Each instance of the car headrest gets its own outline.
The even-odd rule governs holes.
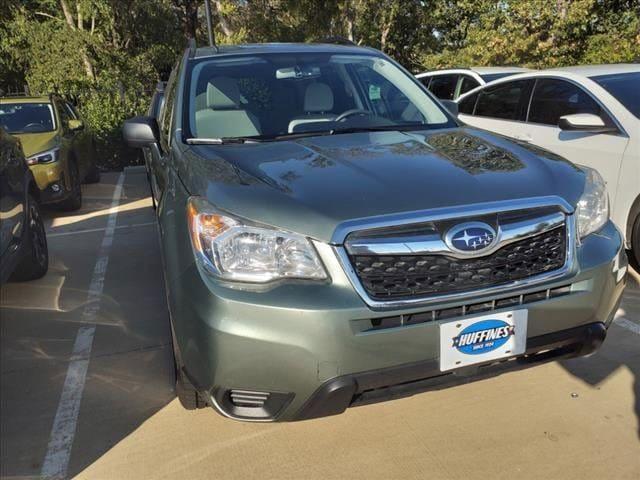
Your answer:
[[[207,85],[207,107],[215,110],[234,109],[238,108],[240,104],[240,92],[236,80],[229,77],[221,77],[214,77]]]
[[[304,106],[304,111],[309,113],[312,112],[327,112],[333,110],[334,98],[331,88],[327,84],[319,82],[315,82],[307,86],[305,93]]]

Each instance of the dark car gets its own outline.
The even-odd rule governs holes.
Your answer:
[[[0,283],[4,283],[10,277],[14,280],[32,280],[42,277],[48,270],[48,251],[44,226],[37,201],[39,190],[24,157],[19,141],[0,129]]]
[[[606,189],[599,175],[541,149],[463,125],[407,71],[376,49],[324,44],[267,44],[188,49],[168,80],[160,121],[148,116],[127,121],[123,133],[131,146],[150,148],[159,191],[157,212],[176,363],[178,397],[187,408],[209,405],[227,417],[253,421],[298,420],[339,413],[352,406],[411,393],[432,386],[465,382],[475,373],[490,373],[563,356],[589,354],[603,342],[624,288],[627,265],[621,234],[609,219]]]

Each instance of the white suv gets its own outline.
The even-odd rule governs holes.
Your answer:
[[[479,86],[484,85],[492,81],[512,75],[529,71],[529,69],[518,67],[471,67],[473,68],[449,69],[425,72],[416,75],[416,78],[438,98],[444,100],[454,100],[465,93]]]
[[[613,220],[625,234],[627,246],[632,250],[636,265],[640,264],[640,65],[633,64],[579,66],[526,73],[495,81],[471,91],[458,99],[459,117],[465,123],[543,147],[578,164],[597,169],[607,183]]]

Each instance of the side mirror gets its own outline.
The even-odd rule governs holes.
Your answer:
[[[440,100],[440,103],[455,117],[457,117],[459,113],[458,105],[457,102],[450,100]]]
[[[616,127],[607,126],[600,116],[588,113],[580,113],[576,114],[566,115],[559,118],[558,126],[561,130],[568,131],[577,131],[597,133],[604,133],[617,131]]]
[[[80,131],[84,129],[84,124],[82,120],[75,119],[71,119],[67,121],[67,126],[70,131]]]
[[[148,147],[159,142],[159,128],[156,119],[152,117],[139,116],[127,120],[124,122],[122,130],[125,142],[131,147],[138,148]]]

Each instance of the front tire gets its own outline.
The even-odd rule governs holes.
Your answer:
[[[60,203],[61,209],[65,211],[75,211],[80,209],[82,205],[82,195],[81,184],[77,164],[74,162],[69,165],[70,169],[69,173],[71,184],[71,193],[69,197]]]
[[[638,215],[635,220],[634,225],[632,229],[631,235],[631,251],[629,256],[630,262],[635,269],[640,272],[640,215]]]
[[[100,179],[100,171],[94,163],[90,168],[88,173],[87,174],[85,179],[85,183],[90,184],[92,184],[99,183]]]
[[[26,251],[24,257],[19,263],[11,278],[12,280],[21,281],[26,281],[38,279],[44,276],[48,270],[48,247],[44,225],[37,202],[30,194],[28,200],[28,211],[27,228],[25,232]]]

